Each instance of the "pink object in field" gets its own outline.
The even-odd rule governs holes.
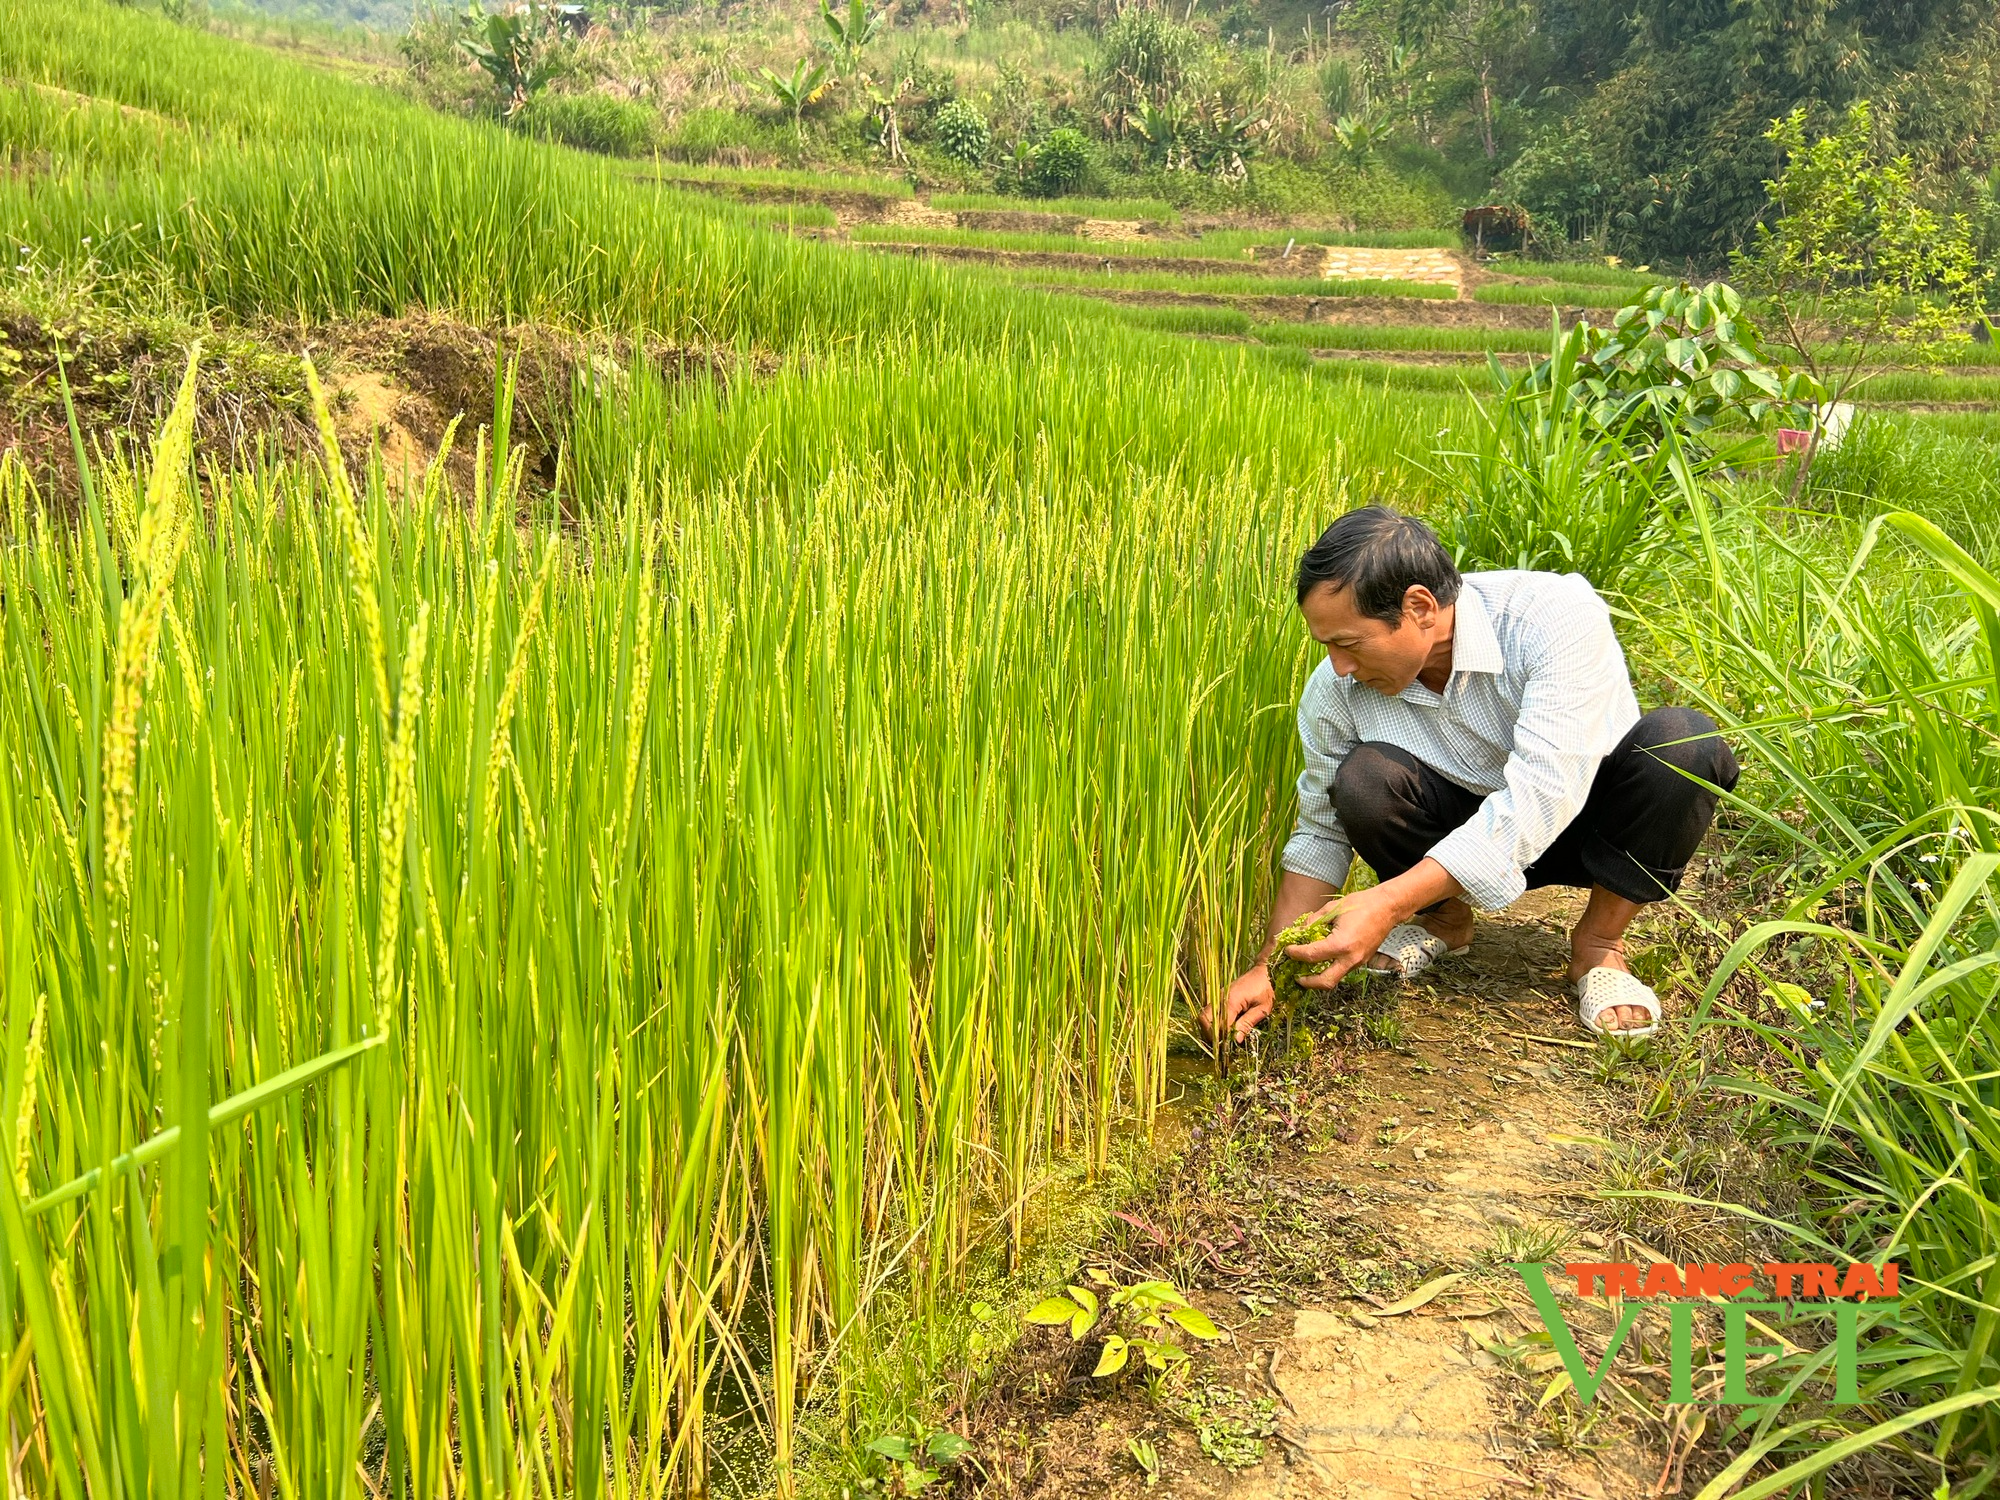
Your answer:
[[[1850,402],[1837,402],[1819,405],[1814,412],[1814,427],[1808,430],[1779,428],[1774,433],[1776,452],[1780,457],[1796,454],[1811,454],[1815,448],[1830,452],[1840,447],[1855,418],[1857,408]]]

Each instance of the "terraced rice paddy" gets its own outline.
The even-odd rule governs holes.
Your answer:
[[[647,1495],[843,1486],[865,1439],[937,1419],[944,1389],[1074,1261],[1134,1161],[1155,1154],[1171,1046],[1256,944],[1295,769],[1291,708],[1313,652],[1288,613],[1288,569],[1329,515],[1377,493],[1448,520],[1467,506],[1439,454],[1477,433],[1478,354],[1533,355],[1552,310],[1623,301],[1637,272],[1478,266],[1427,232],[1200,224],[1139,204],[1051,203],[1049,224],[979,229],[963,217],[1017,210],[810,176],[628,169],[455,120],[100,0],[31,0],[0,38],[0,112],[26,166],[0,182],[21,317],[54,320],[78,298],[125,324],[312,343],[341,320],[432,313],[508,333],[539,323],[603,342],[538,419],[558,427],[546,475],[490,434],[514,431],[508,379],[414,484],[339,438],[337,402],[303,406],[323,449],[199,448],[194,377],[161,427],[100,451],[10,453],[0,465],[0,868],[10,1171],[0,1191],[0,1341],[11,1475],[28,1495]],[[1918,1278],[1913,1356],[1868,1415],[1991,1385],[1990,1254],[1990,970],[1973,962],[1993,847],[1991,575],[1926,532],[1853,575],[1853,516],[1921,505],[1990,561],[1971,476],[1991,472],[1986,377],[1973,356],[1953,375],[1883,377],[1882,400],[1976,405],[1935,427],[1905,414],[1856,442],[1800,522],[1755,485],[1680,497],[1623,606],[1637,659],[1758,740],[1771,815],[1741,834],[1742,854],[1835,905],[1871,860],[1887,881],[1848,994],[1879,1031],[1909,995],[1884,975],[1947,949],[1966,961],[1938,983],[1954,1029],[1860,1059],[1854,1091],[1799,1085],[1789,1107],[1864,1144],[1825,1172],[1871,1193],[1832,1233],[1903,1247]],[[1995,1419],[1971,1399],[1939,1445],[1992,1443]],[[1941,916],[1920,868],[1959,894]],[[883,223],[919,207],[952,225]]]

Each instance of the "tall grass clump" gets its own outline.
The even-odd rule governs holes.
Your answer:
[[[1475,408],[1470,448],[1442,450],[1436,474],[1453,496],[1440,532],[1461,566],[1579,572],[1600,589],[1612,590],[1662,543],[1672,500],[1683,484],[1717,466],[1716,456],[1652,422],[1649,408],[1640,404],[1606,421],[1579,375],[1580,337],[1558,331],[1551,335],[1550,356],[1537,370],[1511,377],[1490,352],[1487,363],[1499,390],[1492,402]]]
[[[1806,496],[1812,505],[1864,520],[1888,510],[1908,510],[1939,523],[1976,554],[1991,563],[2000,552],[2000,450],[1992,442],[1940,431],[1930,422],[1880,411],[1862,412],[1839,445],[1814,457]]]
[[[379,468],[353,481],[328,438],[327,463],[220,471],[190,452],[191,381],[153,454],[88,465],[81,517],[42,505],[17,459],[0,466],[0,631],[11,667],[0,693],[0,864],[7,1016],[0,1282],[10,1463],[29,1493],[666,1494],[702,1487],[727,1409],[783,1489],[806,1459],[803,1431],[841,1433],[898,1327],[953,1297],[989,1244],[1027,1246],[1049,1230],[1041,1188],[1059,1161],[1103,1170],[1120,1131],[1144,1131],[1161,1100],[1170,1016],[1233,972],[1257,918],[1292,752],[1286,706],[1310,662],[1281,602],[1286,562],[1340,501],[1329,487],[1224,477],[1188,484],[1041,452],[962,499],[911,455],[884,467],[864,444],[769,448],[748,472],[727,440],[637,477],[581,524],[522,496],[518,458],[477,444],[474,494],[453,497],[440,464],[393,499]]]
[[[1832,1373],[1818,1349],[1779,1361],[1776,1372],[1808,1410],[1747,1412],[1735,1425],[1748,1442],[1734,1475],[1765,1453],[1807,1454],[1748,1493],[1777,1493],[1860,1448],[1881,1445],[1906,1455],[1917,1470],[1972,1479],[2000,1444],[2000,1284],[1992,1252],[2000,1228],[1994,1079],[2000,1060],[2000,696],[2000,579],[1924,517],[1896,511],[1871,520],[1848,553],[1821,523],[1777,518],[1696,487],[1663,599],[1637,617],[1686,693],[1714,713],[1753,771],[1733,800],[1755,828],[1782,911],[1738,936],[1713,977],[1695,1018],[1751,1030],[1785,1066],[1718,1085],[1754,1098],[1777,1121],[1776,1148],[1797,1154],[1816,1218],[1781,1226],[1816,1253],[1902,1265],[1902,1304],[1894,1321],[1868,1313],[1859,1407],[1825,1409]],[[1748,975],[1764,1003],[1746,1005],[1728,985]],[[1816,994],[1786,975],[1816,974]]]

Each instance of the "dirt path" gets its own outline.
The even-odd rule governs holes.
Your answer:
[[[1446,961],[1384,1008],[1370,1046],[1354,1049],[1318,1040],[1304,1069],[1233,1094],[1226,1113],[1199,1114],[1184,1166],[1134,1214],[1106,1257],[1126,1275],[1171,1275],[1231,1334],[1177,1391],[1099,1396],[1072,1370],[1035,1388],[1082,1393],[1039,1413],[1013,1412],[1035,1455],[1002,1491],[1046,1496],[1159,1495],[1217,1500],[1468,1500],[1529,1495],[1627,1500],[1698,1489],[1680,1434],[1663,1419],[1664,1387],[1629,1345],[1592,1407],[1552,1384],[1561,1367],[1512,1261],[1655,1260],[1662,1253],[1619,1230],[1636,1219],[1597,1190],[1648,1157],[1636,1135],[1633,1084],[1580,1029],[1561,979],[1574,893],[1536,892],[1482,927],[1471,955]],[[1558,1277],[1568,1320],[1594,1366],[1614,1311],[1604,1299],[1576,1300]],[[1159,1477],[1147,1486],[1130,1445],[1136,1438],[1157,1452]],[[1693,1254],[1702,1229],[1694,1225],[1669,1251]],[[1416,1308],[1401,1304],[1428,1287],[1433,1293]]]
[[[1583,1037],[1553,972],[1563,960],[1569,902],[1550,893],[1530,898],[1506,921],[1486,924],[1474,954],[1411,991],[1402,1008],[1402,1046],[1366,1053],[1349,1089],[1360,1107],[1351,1143],[1336,1141],[1321,1159],[1322,1171],[1348,1184],[1406,1258],[1467,1276],[1412,1313],[1381,1317],[1378,1296],[1311,1304],[1269,1320],[1244,1342],[1281,1403],[1279,1455],[1217,1490],[1232,1500],[1300,1496],[1374,1500],[1421,1495],[1441,1500],[1532,1493],[1597,1497],[1648,1495],[1662,1462],[1627,1445],[1593,1455],[1552,1450],[1543,1425],[1521,1421],[1521,1381],[1488,1347],[1540,1332],[1542,1325],[1513,1273],[1490,1271],[1496,1260],[1615,1256],[1584,1210],[1606,1140],[1590,1081],[1595,1049],[1563,1044]]]

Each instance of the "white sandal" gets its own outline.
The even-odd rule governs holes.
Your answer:
[[[1579,1002],[1579,1016],[1584,1026],[1594,1034],[1605,1035],[1621,1040],[1635,1040],[1651,1036],[1657,1031],[1662,1009],[1655,991],[1630,973],[1606,967],[1591,968],[1575,983],[1574,990]],[[1637,1006],[1648,1013],[1648,1024],[1641,1028],[1626,1030],[1611,1030],[1598,1025],[1598,1019],[1605,1011],[1620,1006]]]
[[[1350,972],[1356,974],[1365,973],[1378,978],[1413,978],[1427,970],[1440,958],[1447,955],[1457,956],[1468,951],[1469,945],[1452,948],[1443,940],[1419,925],[1405,923],[1394,926],[1378,946],[1377,955],[1394,961],[1399,967],[1394,970],[1379,970],[1364,964]]]

